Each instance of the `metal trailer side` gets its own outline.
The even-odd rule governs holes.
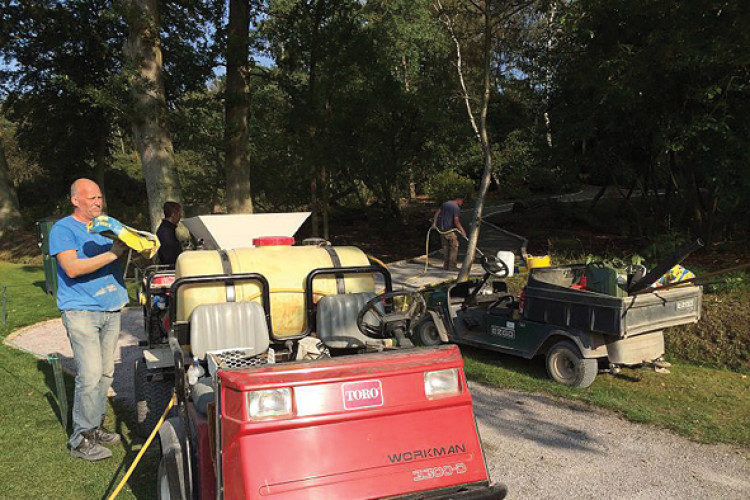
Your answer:
[[[701,317],[702,287],[691,285],[661,291],[657,288],[651,292],[623,297],[617,297],[569,287],[579,266],[543,269],[531,274],[526,290],[523,317],[528,320],[623,338],[660,331],[670,327],[697,322]]]

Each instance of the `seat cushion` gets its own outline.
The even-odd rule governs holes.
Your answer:
[[[268,350],[270,339],[264,310],[258,302],[231,302],[224,303],[201,305],[195,308],[190,317],[190,344],[193,357],[204,360],[207,352],[212,351],[231,349],[247,349],[253,354],[260,354]]]
[[[351,348],[363,348],[371,340],[360,332],[357,326],[357,318],[360,311],[368,301],[377,295],[372,292],[364,292],[351,294],[331,295],[323,297],[317,304],[317,334],[327,347],[336,349]]]

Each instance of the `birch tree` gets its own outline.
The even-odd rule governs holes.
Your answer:
[[[546,131],[546,139],[548,148],[553,149],[553,137],[550,113],[550,96],[552,92],[553,72],[553,52],[557,44],[557,39],[559,28],[557,25],[558,21],[556,18],[558,14],[558,0],[551,0],[548,8],[546,30],[546,38],[545,42],[546,56],[545,74],[544,83],[544,110],[543,114]]]
[[[457,74],[460,87],[460,95],[464,102],[471,127],[483,153],[483,168],[480,185],[471,217],[467,251],[457,281],[466,281],[476,253],[486,195],[491,180],[492,170],[492,150],[487,129],[487,116],[491,93],[491,82],[492,60],[496,33],[510,19],[532,3],[528,1],[478,0],[469,0],[465,2],[458,2],[455,9],[445,9],[441,0],[437,0],[435,5],[441,21],[448,31],[455,45]],[[479,111],[474,110],[473,103],[476,98],[470,90],[465,75],[461,40],[457,31],[457,16],[463,16],[470,25],[476,20],[477,32],[482,41],[479,61],[481,65],[480,72],[481,90],[479,94]]]

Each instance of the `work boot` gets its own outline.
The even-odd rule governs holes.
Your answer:
[[[80,458],[85,460],[94,462],[106,459],[112,457],[112,452],[97,443],[95,437],[92,435],[94,431],[90,431],[83,434],[83,438],[78,446],[70,450],[70,455],[76,458]]]
[[[94,431],[96,439],[96,442],[105,445],[110,446],[119,444],[121,441],[119,434],[109,431],[101,425],[99,428]]]

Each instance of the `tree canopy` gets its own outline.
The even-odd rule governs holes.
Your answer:
[[[711,239],[746,234],[750,193],[749,144],[750,13],[741,0],[664,3],[654,0],[484,0],[269,0],[258,2],[214,0],[48,0],[42,1],[0,0],[0,78],[7,177],[26,220],[64,210],[67,188],[73,179],[86,175],[102,183],[111,211],[134,224],[148,226],[158,200],[146,191],[176,185],[188,214],[232,210],[312,210],[314,232],[328,237],[328,217],[346,208],[361,209],[384,228],[399,224],[402,200],[421,193],[445,195],[448,184],[470,182],[478,191],[484,170],[489,169],[488,190],[511,199],[572,189],[581,181],[621,189],[623,208],[645,207],[626,231],[642,235],[680,227]],[[160,51],[163,90],[157,93],[159,126],[172,145],[174,170],[161,170],[157,181],[146,162],[139,122],[145,113],[132,98],[137,67],[126,49],[138,8],[150,4],[158,15],[150,35]],[[484,74],[487,78],[486,141],[479,141],[466,114],[466,97],[479,118]],[[457,71],[456,42],[460,43],[465,94]],[[159,85],[145,81],[140,91],[153,92]],[[445,14],[451,15],[454,31],[446,30]],[[489,26],[476,13],[489,12]]]

